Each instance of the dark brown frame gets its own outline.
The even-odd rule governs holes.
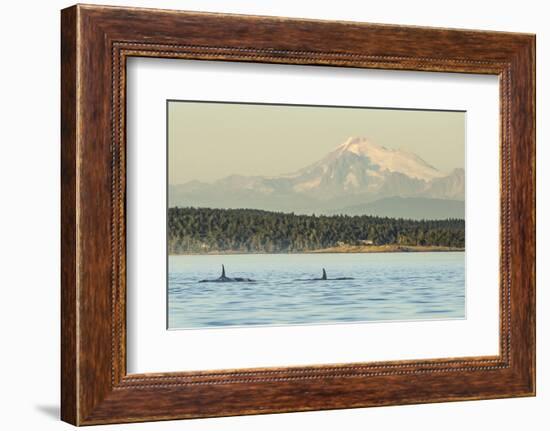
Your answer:
[[[76,425],[330,409],[535,395],[535,35],[413,27],[127,8],[77,5],[62,11],[61,43],[62,49],[62,149],[62,234],[61,419]],[[469,357],[428,360],[297,367],[130,375],[126,373],[125,328],[125,151],[125,66],[128,56],[136,56],[351,67],[492,74],[500,76],[501,136],[501,236],[500,355],[493,357]]]

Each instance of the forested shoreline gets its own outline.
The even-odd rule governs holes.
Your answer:
[[[302,215],[247,209],[175,208],[168,209],[168,254],[221,253],[298,253],[345,246],[375,246],[388,245],[411,246],[439,246],[453,248],[464,248],[465,234],[465,225],[463,219],[433,220],[413,220],[366,216],[352,216],[340,215],[330,216]]]

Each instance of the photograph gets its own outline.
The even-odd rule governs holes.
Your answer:
[[[293,325],[305,325],[466,318],[465,253],[465,191],[466,111],[345,106],[305,105],[189,100],[167,100],[167,326],[170,330]]]

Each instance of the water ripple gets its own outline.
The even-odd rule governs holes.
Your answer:
[[[234,326],[304,324],[442,318],[464,318],[465,308],[464,253],[397,253],[393,254],[334,254],[195,256],[170,256],[168,277],[169,317],[169,328],[197,328]],[[229,277],[244,277],[256,279],[256,283],[197,283],[202,279],[218,277],[223,262]],[[322,267],[327,269],[329,280],[312,280],[320,276]],[[330,280],[332,278],[353,277],[353,280]]]

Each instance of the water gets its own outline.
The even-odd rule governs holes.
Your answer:
[[[428,253],[315,254],[196,255],[169,256],[168,324],[170,329],[263,325],[276,325],[408,320],[451,319],[465,317],[465,257],[463,252]],[[223,263],[228,277],[245,277],[255,279],[255,283],[197,283],[202,279],[215,279],[220,276]],[[321,277],[323,267],[327,270],[328,280],[313,281],[309,279]],[[353,280],[329,280],[338,277],[353,277]]]

